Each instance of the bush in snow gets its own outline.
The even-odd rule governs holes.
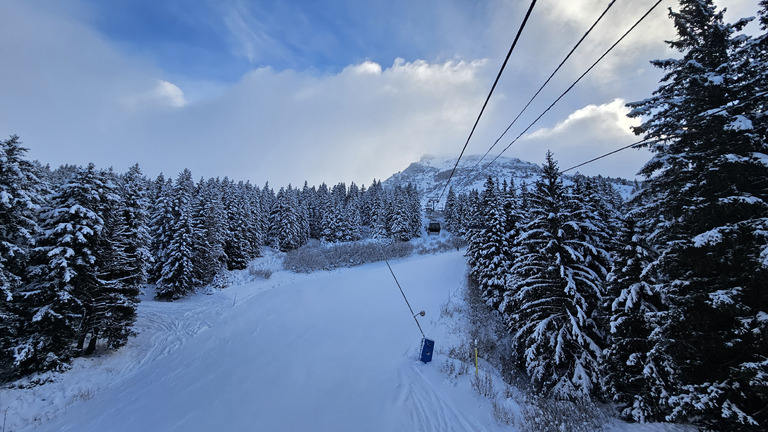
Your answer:
[[[413,252],[413,247],[410,243],[404,242],[382,243],[374,241],[360,242],[342,243],[327,245],[306,245],[298,249],[289,251],[286,255],[283,264],[285,269],[301,273],[308,273],[320,270],[329,270],[337,268],[354,266],[383,260],[385,256],[389,259],[400,258],[410,256]]]

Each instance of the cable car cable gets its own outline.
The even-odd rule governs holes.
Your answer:
[[[671,139],[677,138],[680,136],[670,136],[663,138],[645,139],[617,149],[594,158],[561,171],[561,173],[564,173],[596,161],[624,150],[646,144]],[[738,103],[729,103],[722,107],[713,111],[705,112],[697,115],[697,116],[708,117],[721,113],[731,108],[742,106],[752,100],[762,96],[768,95],[768,91],[762,91],[764,92],[759,92],[747,99]]]
[[[482,168],[481,172],[487,169],[492,164],[521,137],[532,127],[573,88],[601,61],[631,32],[664,0],[659,0],[638,20],[610,47],[575,81],[527,127],[490,162]]]
[[[461,159],[478,124],[498,82],[518,41],[535,5],[537,0],[532,0],[529,8],[519,29],[507,55],[500,69],[488,95],[474,124],[468,137],[445,185],[438,199],[439,202],[452,178]]]
[[[473,171],[479,166],[483,159],[487,156],[527,109],[543,90],[551,80],[586,38],[612,7],[616,0],[612,0],[603,12],[573,47],[570,51],[550,75],[530,99],[522,109],[502,133],[495,141],[488,150],[473,167],[471,171]]]

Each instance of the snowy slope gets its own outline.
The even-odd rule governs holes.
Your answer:
[[[496,424],[489,399],[479,396],[470,385],[471,372],[456,376],[445,375],[443,365],[459,361],[445,356],[449,349],[461,340],[455,332],[457,315],[440,315],[449,299],[459,301],[465,275],[465,258],[458,252],[420,256],[391,263],[414,309],[427,311],[420,321],[427,335],[437,340],[434,361],[426,365],[417,361],[420,334],[385,264],[379,263],[330,272],[301,275],[280,271],[267,280],[259,279],[207,295],[201,294],[172,303],[154,302],[150,295],[139,305],[138,336],[118,352],[88,359],[77,359],[71,372],[51,376],[54,381],[27,389],[0,389],[0,410],[7,412],[7,431],[341,431],[509,431],[513,426]],[[614,430],[656,431],[679,430],[667,425],[629,425],[618,423],[608,426]],[[481,361],[481,373],[490,376],[499,390],[503,385],[498,375]],[[499,396],[512,414],[521,412],[517,401]],[[247,270],[238,274],[241,281],[250,280]]]
[[[376,264],[348,270],[302,276],[279,272],[271,278],[218,292],[211,296],[200,295],[174,303],[161,303],[148,300],[141,303],[139,325],[142,335],[121,351],[96,362],[81,358],[73,370],[58,377],[59,382],[24,390],[2,390],[2,402],[15,396],[27,401],[13,406],[18,412],[9,411],[9,430],[34,430],[17,427],[29,422],[41,431],[94,431],[329,430],[497,430],[481,403],[457,405],[443,387],[434,363],[426,366],[415,360],[421,336],[385,266]],[[393,264],[412,304],[428,312],[422,323],[427,332],[434,328],[439,308],[464,275],[463,257],[458,253],[423,257]],[[35,410],[38,404],[48,411],[39,420],[18,418]],[[68,396],[65,387],[79,387]],[[44,404],[53,397],[58,403]],[[47,399],[39,404],[33,398]]]

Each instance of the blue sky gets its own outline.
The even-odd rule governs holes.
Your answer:
[[[369,184],[373,178],[385,178],[426,154],[458,155],[527,8],[529,1],[424,0],[312,1],[200,0],[0,0],[0,48],[5,62],[0,71],[0,135],[18,134],[30,149],[30,156],[52,165],[89,162],[123,171],[137,161],[150,177],[162,172],[173,177],[186,166],[197,177],[225,176],[275,185],[345,181]],[[675,36],[666,9],[677,4],[667,0],[552,111],[504,155],[540,163],[546,150],[551,148],[564,168],[635,141],[623,102],[646,98],[658,85],[660,73],[649,65],[650,59],[674,56],[662,41]],[[540,0],[467,152],[483,154],[570,48],[608,4],[608,0]],[[509,136],[514,137],[655,2],[651,0],[619,0]],[[649,155],[638,151],[627,151],[583,169],[585,173],[632,177]],[[757,0],[729,0],[729,19],[755,14]]]

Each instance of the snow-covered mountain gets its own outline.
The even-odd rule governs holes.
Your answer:
[[[489,156],[482,160],[480,155],[465,155],[461,160],[451,180],[451,185],[457,193],[466,192],[473,189],[482,189],[485,180],[490,176],[500,181],[513,179],[518,187],[523,180],[530,184],[538,177],[540,169],[538,165],[515,158],[499,157],[496,161],[489,165],[493,158]],[[440,195],[446,184],[456,163],[456,158],[450,157],[441,157],[426,155],[417,162],[412,163],[404,170],[393,175],[382,183],[386,185],[405,185],[409,183],[416,185],[422,195],[423,199],[436,198]],[[445,201],[444,195],[441,202]]]
[[[461,160],[450,182],[456,193],[465,193],[473,189],[482,190],[484,183],[489,176],[499,181],[513,181],[518,188],[524,181],[529,185],[536,181],[540,173],[540,165],[518,159],[501,156],[491,164],[493,157],[489,156],[483,159],[481,155],[465,155]],[[456,163],[456,157],[441,157],[426,155],[417,162],[412,163],[404,170],[393,175],[381,183],[389,186],[415,184],[422,196],[423,205],[431,200],[439,198],[447,182]],[[609,179],[625,199],[631,195],[633,186],[631,181],[619,179]],[[443,194],[438,207],[445,203],[446,194]],[[570,176],[566,175],[566,184]]]

